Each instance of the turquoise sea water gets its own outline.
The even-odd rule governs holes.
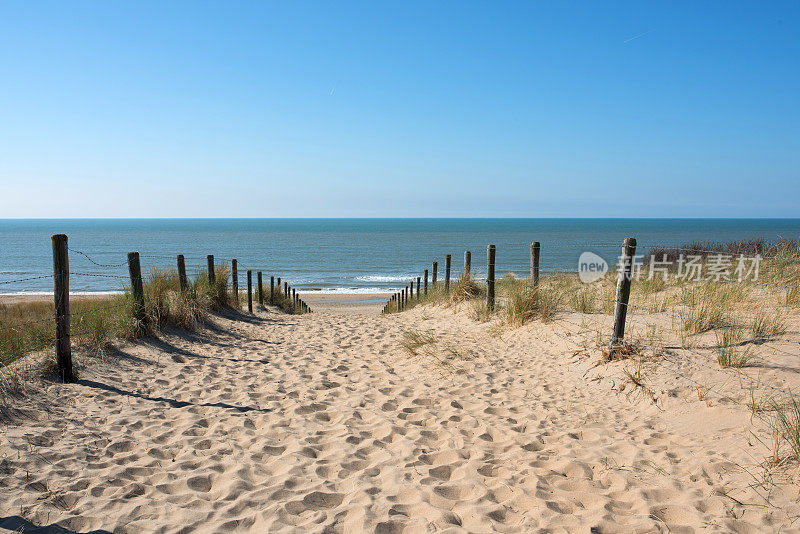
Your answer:
[[[498,276],[511,271],[526,277],[529,266],[529,242],[541,241],[541,270],[575,270],[579,254],[587,249],[615,262],[624,237],[637,237],[640,254],[657,245],[677,245],[693,241],[722,241],[758,238],[771,239],[797,239],[800,234],[800,219],[142,219],[88,220],[0,220],[0,293],[52,293],[51,234],[62,233],[69,235],[71,277],[70,284],[72,292],[97,292],[122,290],[127,275],[126,254],[130,251],[140,251],[143,269],[174,267],[176,254],[185,254],[189,273],[205,264],[206,254],[214,254],[219,262],[237,258],[241,270],[251,269],[281,277],[300,290],[334,293],[368,293],[397,289],[437,261],[442,273],[446,254],[453,255],[453,277],[462,269],[464,250],[471,250],[473,271],[478,277],[485,273],[486,246],[496,244]]]

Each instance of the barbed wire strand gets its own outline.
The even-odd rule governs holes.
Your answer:
[[[83,256],[96,266],[109,268],[118,267],[124,266],[128,264],[127,259],[123,262],[118,264],[103,264],[96,261],[86,253],[82,251],[67,247],[69,251],[74,252]]]

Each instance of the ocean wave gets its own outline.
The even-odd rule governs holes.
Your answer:
[[[102,296],[119,295],[124,294],[124,291],[78,291],[68,293],[72,296]],[[53,291],[17,291],[8,293],[0,292],[0,296],[53,296]]]
[[[413,277],[412,275],[397,275],[393,276],[377,275],[356,276],[355,280],[366,282],[400,282],[407,281]]]
[[[299,288],[297,292],[317,295],[334,294],[378,294],[391,293],[397,291],[397,289],[390,288],[370,287],[348,288],[350,287],[335,287],[331,288],[308,288],[310,289]]]

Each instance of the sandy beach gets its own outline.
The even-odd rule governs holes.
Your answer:
[[[38,303],[40,302],[52,304],[53,300],[52,294],[18,294],[14,295],[0,295],[0,305],[10,305],[24,303]],[[105,293],[90,294],[70,295],[70,302],[85,301],[95,301],[109,298],[110,295]]]
[[[768,446],[754,438],[759,430],[742,407],[700,399],[688,388],[676,387],[665,374],[658,404],[614,386],[611,369],[596,370],[594,360],[581,353],[562,322],[500,331],[490,323],[476,323],[461,309],[421,307],[399,315],[379,316],[371,304],[336,304],[332,311],[322,311],[327,298],[309,302],[320,312],[292,317],[262,309],[255,316],[221,315],[199,334],[168,333],[161,338],[123,344],[100,359],[79,352],[80,382],[27,392],[5,409],[0,448],[0,531],[56,526],[75,532],[433,532],[690,532],[703,530],[733,532],[797,531],[796,487],[772,480],[770,486],[755,484]],[[436,342],[413,355],[400,346],[409,331],[431,333]]]

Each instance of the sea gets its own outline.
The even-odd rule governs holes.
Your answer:
[[[677,246],[692,242],[722,242],[760,238],[768,240],[799,239],[800,219],[440,219],[100,219],[38,220],[0,219],[0,294],[52,294],[52,234],[67,234],[69,242],[70,284],[71,294],[122,292],[128,284],[127,252],[139,251],[143,272],[176,268],[176,254],[185,255],[189,277],[205,267],[207,255],[213,254],[217,263],[238,259],[240,286],[245,282],[245,270],[262,271],[268,284],[270,276],[281,277],[300,291],[327,294],[377,293],[398,290],[438,261],[439,279],[444,276],[445,256],[452,256],[452,277],[460,276],[466,251],[471,251],[473,276],[486,276],[487,245],[495,244],[497,277],[510,273],[522,277],[528,276],[531,241],[541,242],[540,271],[576,271],[579,254],[590,250],[613,265],[619,256],[624,237],[637,238],[637,254],[646,254],[652,247]]]

